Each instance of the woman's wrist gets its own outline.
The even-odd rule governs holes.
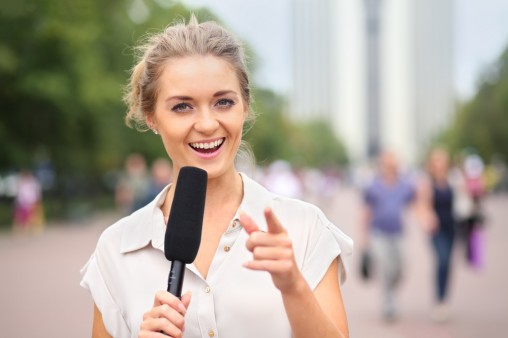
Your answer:
[[[312,292],[308,284],[299,271],[296,276],[294,281],[288,287],[283,289],[284,290],[280,290],[283,297],[285,296],[288,297],[299,297],[306,292]]]

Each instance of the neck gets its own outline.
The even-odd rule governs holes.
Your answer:
[[[432,175],[432,178],[437,185],[439,186],[443,186],[447,185],[447,176],[446,176],[442,174],[436,174]]]
[[[232,170],[231,172],[216,178],[212,178],[208,180],[205,207],[209,210],[217,210],[219,206],[222,206],[226,203],[232,203],[239,206],[243,197],[243,186],[242,179],[236,170]]]
[[[233,206],[237,208],[241,203],[243,196],[243,184],[242,179],[237,171],[233,169],[227,173],[221,176],[213,178],[209,178],[207,182],[207,187],[205,205],[205,213],[213,212],[222,209],[225,204]],[[173,182],[172,188],[169,190],[161,209],[165,217],[168,217],[174,196],[174,190],[173,185],[177,182]]]
[[[385,184],[390,185],[391,185],[395,184],[398,180],[398,176],[397,175],[393,175],[389,174],[388,175],[384,175],[382,176],[382,180]]]

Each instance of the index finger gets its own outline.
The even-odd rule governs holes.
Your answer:
[[[252,218],[243,212],[240,212],[239,216],[240,222],[241,224],[249,235],[254,232],[257,231],[259,231],[259,227],[256,224]]]
[[[272,209],[268,207],[264,211],[265,218],[267,222],[268,230],[268,232],[274,234],[279,234],[287,232],[275,215]]]

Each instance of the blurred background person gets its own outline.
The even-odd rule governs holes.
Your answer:
[[[363,201],[360,249],[370,251],[373,258],[375,273],[380,275],[383,290],[382,301],[382,316],[385,321],[394,321],[397,315],[396,291],[402,276],[403,260],[402,237],[403,231],[403,214],[414,199],[415,190],[411,182],[402,176],[399,170],[398,158],[393,151],[383,151],[378,158],[378,170],[372,181],[367,185],[363,192]]]
[[[472,201],[472,206],[470,215],[465,220],[463,224],[462,238],[466,248],[466,258],[468,263],[475,268],[480,268],[483,264],[484,249],[483,230],[485,220],[482,203],[484,197],[486,193],[484,178],[483,176],[485,167],[482,158],[475,153],[467,155],[464,159],[463,166],[463,171],[467,190]]]
[[[130,213],[138,209],[144,201],[150,187],[150,180],[147,172],[146,161],[142,154],[134,153],[128,156],[125,162],[125,168],[117,184],[115,194],[115,200],[117,207],[126,213]]]
[[[267,169],[263,184],[268,190],[286,197],[297,198],[302,198],[302,184],[298,176],[294,172],[291,164],[283,160],[276,160]]]
[[[453,176],[451,172],[449,154],[444,148],[436,148],[431,150],[427,158],[426,165],[426,176],[419,185],[418,194],[418,201],[423,204],[424,209],[427,206],[431,208],[432,214],[428,219],[428,224],[427,229],[431,237],[433,250],[435,257],[435,307],[432,313],[432,319],[438,322],[443,322],[448,320],[449,316],[449,307],[447,303],[450,274],[456,222],[454,216],[453,208],[455,196],[454,192],[462,187],[453,186],[460,183],[457,179],[453,180]]]
[[[28,232],[31,231],[41,231],[44,222],[44,218],[42,202],[42,196],[41,185],[31,171],[25,169],[20,172],[17,178],[16,185],[16,193],[14,201],[14,231]]]
[[[167,159],[162,157],[157,159],[152,163],[151,170],[151,175],[149,185],[147,192],[144,197],[140,199],[139,206],[135,206],[136,210],[144,206],[153,200],[172,179],[172,169],[171,162]]]

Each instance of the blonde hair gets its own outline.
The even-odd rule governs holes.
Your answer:
[[[436,146],[430,150],[427,156],[426,162],[426,166],[427,170],[431,177],[434,177],[439,174],[436,170],[446,170],[446,171],[450,169],[450,156],[449,151],[445,148],[440,146]],[[436,168],[436,162],[444,165],[446,167],[440,167]],[[441,174],[447,174],[446,172]]]
[[[167,59],[198,55],[202,56],[209,55],[215,56],[229,62],[235,71],[240,85],[242,98],[249,108],[249,113],[246,121],[249,126],[254,120],[254,114],[251,108],[251,96],[248,71],[246,65],[244,52],[241,43],[231,34],[213,21],[199,23],[195,16],[191,15],[188,25],[182,22],[169,26],[163,31],[157,34],[148,36],[146,43],[136,48],[139,53],[138,63],[133,67],[129,83],[126,88],[124,99],[129,109],[125,118],[126,124],[139,130],[147,130],[146,119],[154,113],[158,90],[158,80],[162,72],[165,63]]]

